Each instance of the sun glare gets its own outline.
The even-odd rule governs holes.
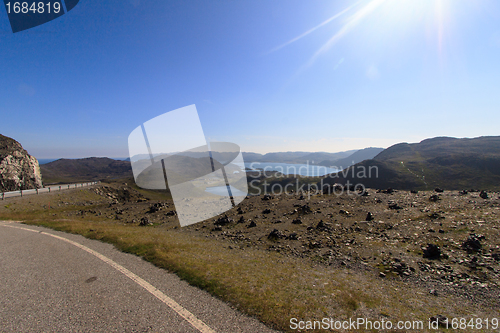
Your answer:
[[[303,38],[316,30],[340,20],[340,25],[331,37],[313,53],[310,59],[299,71],[300,72],[314,64],[317,58],[332,48],[336,43],[347,35],[354,29],[360,25],[371,35],[366,37],[366,41],[374,40],[386,42],[398,38],[405,37],[405,32],[416,27],[421,30],[429,40],[435,41],[438,54],[442,57],[445,34],[449,28],[451,0],[367,0],[354,2],[349,6],[340,10],[325,21],[285,43],[274,48],[269,52],[275,52]]]

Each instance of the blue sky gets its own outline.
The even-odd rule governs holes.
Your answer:
[[[399,142],[415,142],[434,136],[474,137],[485,135],[499,135],[500,111],[500,2],[493,0],[365,0],[358,1],[230,0],[208,1],[80,0],[78,6],[58,19],[26,31],[12,34],[4,6],[0,7],[0,133],[15,138],[33,155],[39,158],[106,156],[113,157],[128,156],[127,139],[131,131],[142,123],[165,112],[195,103],[208,140],[227,141],[239,144],[243,151],[265,152],[278,151],[322,151],[333,152],[374,146],[386,147]]]

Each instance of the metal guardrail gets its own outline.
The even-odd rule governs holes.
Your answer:
[[[4,200],[7,198],[22,196],[20,197],[27,195],[45,193],[49,193],[52,191],[60,191],[70,189],[85,187],[91,186],[100,183],[100,181],[95,182],[91,182],[71,184],[57,185],[53,185],[41,188],[42,189],[35,189],[23,190],[7,192],[1,192],[1,199]]]

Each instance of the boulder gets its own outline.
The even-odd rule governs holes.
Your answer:
[[[437,202],[438,200],[442,200],[441,199],[438,195],[432,195],[429,197],[429,201],[433,202]]]
[[[304,215],[312,212],[312,211],[309,205],[307,204],[303,205],[299,205],[298,209],[297,210],[299,214],[303,214]]]
[[[440,258],[442,253],[441,252],[440,248],[437,245],[433,244],[428,244],[426,248],[423,249],[423,256],[424,258],[433,259],[438,259]]]
[[[462,249],[468,252],[469,253],[473,253],[480,252],[482,248],[482,245],[480,241],[484,239],[485,237],[481,235],[471,234],[470,234],[466,240],[462,243]]]
[[[38,188],[42,188],[42,178],[38,161],[35,157],[29,155],[27,151],[23,149],[20,143],[10,138],[0,134],[0,191],[5,192]]]
[[[394,210],[399,210],[403,208],[396,203],[396,202],[391,201],[390,203],[389,201],[388,208]]]
[[[140,221],[139,226],[146,226],[153,225],[153,223],[146,217],[142,217]]]
[[[234,220],[226,215],[223,216],[218,218],[214,223],[214,225],[224,226],[229,224],[233,222],[234,222]]]
[[[319,220],[321,221],[317,224],[316,229],[320,231],[330,231],[332,227],[330,223],[324,222],[322,221],[324,220]]]
[[[265,194],[262,198],[262,200],[266,201],[274,199],[273,198],[273,196],[269,195],[270,194]]]
[[[250,221],[249,225],[247,225],[247,228],[252,228],[257,226],[257,225],[254,221]]]
[[[268,239],[273,240],[275,240],[286,237],[282,232],[277,229],[273,229],[268,236]]]
[[[155,203],[150,206],[148,212],[146,213],[155,213],[159,211],[165,207],[166,207],[166,204],[164,203]]]
[[[446,327],[446,328],[450,326],[450,320],[448,320],[448,318],[442,315],[438,314],[438,315],[431,317],[430,320],[432,322],[437,322],[439,327]]]

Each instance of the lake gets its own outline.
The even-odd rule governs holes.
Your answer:
[[[223,196],[228,196],[228,193],[227,186],[218,186],[214,187],[206,187],[205,191],[216,195]],[[231,186],[230,185],[232,195],[235,196],[246,196],[247,194]]]

